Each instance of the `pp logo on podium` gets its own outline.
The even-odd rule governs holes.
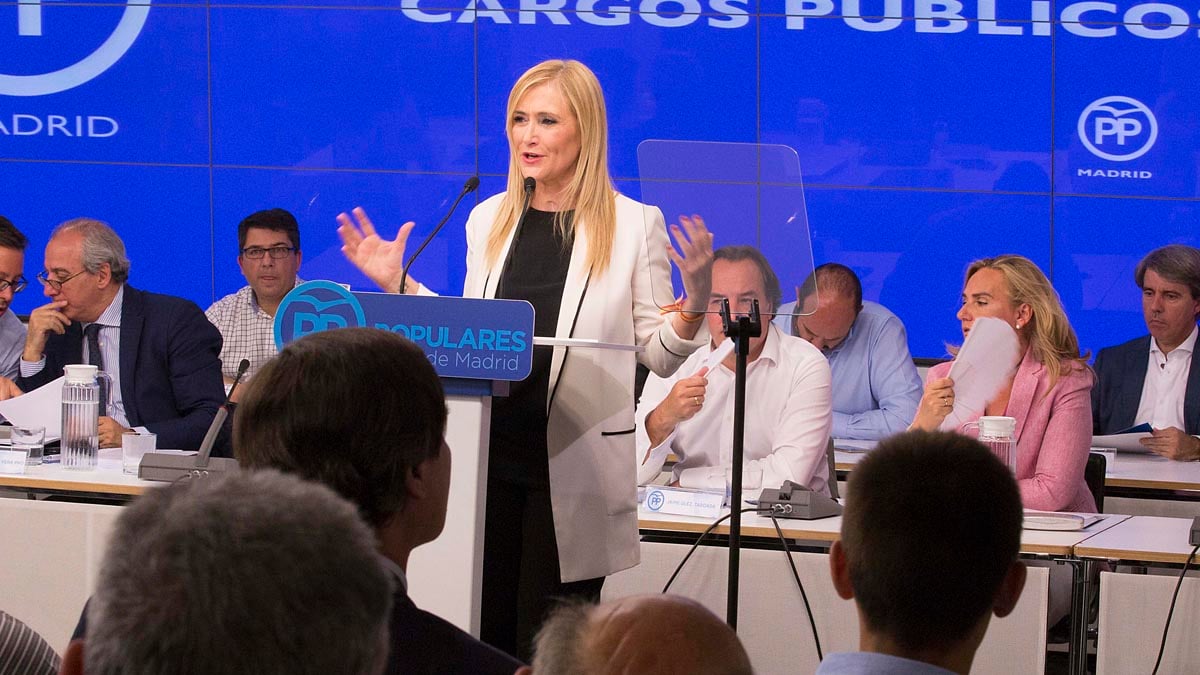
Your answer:
[[[1109,96],[1095,101],[1088,105],[1079,117],[1077,131],[1082,142],[1093,155],[1111,161],[1129,161],[1142,156],[1152,148],[1157,139],[1158,129],[1156,118],[1146,105],[1135,99],[1122,96]]]
[[[664,505],[666,500],[663,494],[660,490],[652,490],[646,497],[646,507],[652,511],[659,511]]]
[[[367,325],[365,314],[357,298],[343,286],[329,281],[310,281],[287,294],[277,310],[274,328],[276,345],[280,350],[287,343],[309,334],[335,328],[362,327]]]
[[[80,61],[55,71],[30,75],[15,75],[0,72],[0,95],[31,97],[57,93],[71,89],[86,83],[108,70],[124,56],[142,32],[150,10],[150,0],[128,0],[126,7],[115,29],[97,48]],[[17,38],[46,38],[43,22],[43,9],[40,0],[21,0],[17,7]],[[65,29],[54,31],[57,35],[70,32]]]

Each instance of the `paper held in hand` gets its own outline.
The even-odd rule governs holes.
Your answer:
[[[0,402],[0,412],[13,426],[36,427],[45,427],[45,442],[59,440],[61,433],[62,391],[64,377],[60,377],[34,390],[17,397]]]
[[[954,406],[939,428],[946,431],[958,431],[962,425],[981,415],[984,411],[988,402],[993,399],[1012,375],[1021,360],[1020,346],[1017,334],[1007,322],[996,318],[984,317],[975,320],[967,337],[954,360],[948,375],[954,382]]]

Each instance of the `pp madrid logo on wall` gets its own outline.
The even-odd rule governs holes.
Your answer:
[[[87,83],[112,67],[127,53],[142,32],[150,11],[150,0],[128,0],[125,9],[115,29],[97,48],[82,59],[73,64],[51,72],[27,75],[16,75],[0,72],[0,95],[30,97],[59,93]],[[40,0],[21,0],[17,7],[17,38],[35,38],[44,36],[42,4]]]
[[[276,312],[274,327],[274,336],[277,347],[281,349],[288,343],[309,334],[335,328],[362,327],[367,325],[367,320],[363,309],[357,298],[342,285],[328,281],[310,281],[296,287],[282,300]]]
[[[1095,156],[1109,161],[1122,162],[1134,160],[1146,154],[1155,144],[1158,134],[1157,121],[1150,108],[1140,101],[1126,96],[1108,96],[1094,101],[1085,108],[1078,120],[1078,134],[1085,147]]]

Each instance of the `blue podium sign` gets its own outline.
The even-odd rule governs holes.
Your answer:
[[[274,333],[277,347],[314,332],[345,327],[373,327],[398,333],[421,346],[440,377],[508,381],[523,380],[529,375],[532,363],[534,312],[532,305],[524,301],[352,292],[340,285],[329,281],[312,281],[297,286],[282,301],[275,315]]]

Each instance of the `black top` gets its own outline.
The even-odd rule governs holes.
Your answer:
[[[491,423],[489,473],[503,480],[532,487],[547,487],[549,483],[547,439],[547,399],[553,347],[534,346],[531,374],[525,380],[512,383],[509,396],[493,398]],[[555,213],[530,208],[514,239],[497,288],[497,298],[528,300],[535,309],[535,336],[555,336],[563,291],[569,266],[573,241],[564,241],[554,224]],[[565,212],[568,225],[574,212]]]

